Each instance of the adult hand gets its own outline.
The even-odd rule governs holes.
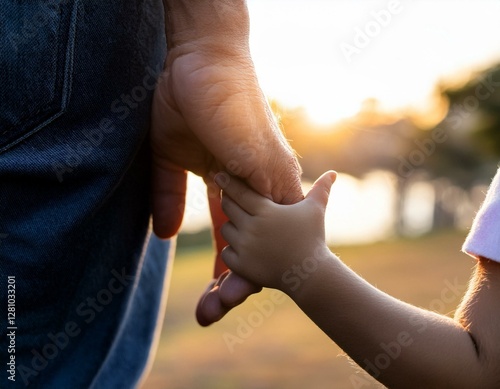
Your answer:
[[[210,33],[203,30],[218,24],[207,17],[211,10],[203,8],[204,18],[198,20],[211,20],[213,24],[198,26],[193,30],[202,32],[191,34],[192,29],[182,29],[182,23],[176,25],[175,33],[169,37],[169,51],[164,72],[160,77],[153,104],[152,128],[151,137],[153,156],[153,225],[155,233],[162,238],[173,236],[181,224],[185,201],[186,183],[186,169],[204,178],[207,184],[212,218],[216,227],[222,225],[224,221],[220,207],[219,191],[212,181],[215,173],[222,170],[241,178],[256,191],[278,203],[289,204],[303,199],[300,181],[300,168],[293,152],[282,135],[271,113],[267,102],[260,89],[249,53],[248,42],[248,20],[246,14],[230,15],[230,10],[225,12],[229,25]],[[197,311],[199,324],[206,325],[218,320],[230,309],[261,289],[232,273],[223,273],[217,281],[213,281],[201,299]],[[218,256],[224,245],[216,228],[214,232],[218,246]]]

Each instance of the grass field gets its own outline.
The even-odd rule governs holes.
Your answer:
[[[207,328],[197,326],[194,316],[196,303],[210,276],[212,264],[212,252],[208,249],[187,250],[180,247],[175,262],[163,331],[153,368],[142,389],[248,389],[281,388],[292,389],[355,388],[350,379],[360,370],[351,365],[340,349],[307,318],[288,297],[277,298],[277,292],[268,290],[250,298],[246,303],[230,312],[222,321]],[[447,232],[412,240],[400,240],[355,247],[342,247],[333,249],[348,265],[376,286],[402,300],[451,315],[460,299],[475,262],[459,252],[465,233]],[[463,285],[453,299],[448,292],[445,304],[440,296],[452,283]],[[371,379],[371,383],[356,387],[369,388],[380,387]],[[266,318],[257,307],[267,302]],[[249,325],[242,334],[243,322]],[[370,379],[365,374],[362,379]]]

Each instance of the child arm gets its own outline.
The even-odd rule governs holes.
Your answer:
[[[231,222],[224,225],[222,232],[230,246],[225,249],[222,256],[227,265],[238,274],[260,285],[277,288],[288,294],[309,317],[357,363],[385,385],[392,388],[496,388],[500,386],[500,310],[498,306],[500,299],[500,264],[483,259],[479,260],[467,294],[453,319],[407,304],[384,293],[368,283],[352,271],[327,249],[324,237],[324,213],[330,188],[334,180],[334,174],[328,173],[320,178],[303,201],[291,206],[278,205],[258,195],[234,178],[218,182],[224,190],[222,205]]]

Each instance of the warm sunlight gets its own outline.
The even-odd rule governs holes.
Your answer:
[[[273,141],[260,133],[269,126],[257,126],[250,118],[238,139],[255,147],[255,154],[239,155],[236,147],[229,148],[234,159],[228,162],[217,156],[217,168],[231,171],[258,190],[271,187],[274,200],[288,205],[251,206],[236,210],[230,201],[223,206],[235,225],[227,224],[223,233],[231,246],[222,256],[234,273],[211,284],[203,298],[199,297],[211,275],[216,247],[209,247],[211,222],[204,181],[189,172],[186,212],[179,239],[172,286],[158,354],[145,389],[167,388],[174,389],[336,388],[340,389],[394,387],[491,387],[488,368],[458,373],[477,354],[468,327],[481,336],[482,329],[498,328],[499,320],[492,309],[494,282],[473,295],[469,292],[487,276],[497,277],[500,254],[498,248],[500,136],[500,0],[246,0],[250,13],[250,48],[258,79],[280,129],[300,162],[303,194],[309,193],[314,181],[326,171],[335,170],[338,177],[329,190],[328,205],[324,204],[328,181],[322,181],[300,205],[287,204],[301,199],[296,190],[296,165],[276,152]],[[245,286],[238,276],[266,287],[212,325],[199,329],[193,317],[196,306],[198,319],[204,307],[221,317]],[[250,200],[240,188],[234,193],[226,186],[233,201]],[[234,0],[214,0],[214,4],[230,7]],[[472,267],[487,270],[476,272],[470,283]],[[235,12],[230,19],[232,27],[238,19]],[[326,252],[325,241],[337,259]],[[492,366],[500,362],[492,353]]]
[[[349,105],[348,101],[342,101],[342,99],[336,99],[332,92],[318,89],[317,93],[318,94],[307,99],[308,103],[304,103],[308,115],[314,123],[321,125],[326,125],[337,121],[340,119],[354,116],[359,111],[360,107],[355,96],[349,96],[348,100],[353,104]]]
[[[326,231],[326,239],[329,244],[348,244],[366,242],[387,237],[392,234],[392,220],[394,216],[395,203],[394,178],[390,174],[383,172],[373,172],[362,181],[345,174],[339,174],[331,192],[331,199],[328,205],[325,217]],[[187,205],[182,228],[182,232],[194,233],[210,226],[210,216],[205,193],[205,184],[201,178],[189,173],[188,178],[188,186]],[[310,190],[312,182],[304,182],[303,187],[306,193]],[[373,204],[378,204],[374,208]]]
[[[355,117],[362,108],[372,108],[397,119],[409,114],[413,121],[425,128],[430,128],[443,118],[448,107],[438,98],[437,85],[448,85],[466,80],[473,74],[490,66],[500,60],[500,24],[497,20],[500,9],[500,2],[496,1],[384,1],[276,0],[248,0],[251,20],[251,49],[259,79],[265,94],[284,110],[302,107],[317,129],[329,131],[332,124]],[[330,243],[346,243],[376,240],[391,233],[395,209],[394,198],[397,192],[392,183],[399,177],[378,173],[358,180],[343,173],[333,189],[333,200],[327,215]],[[301,160],[305,171],[315,170],[308,178],[321,173],[313,167],[330,152],[328,148],[345,139],[346,132],[329,138],[293,137],[293,129],[289,125],[285,130],[294,147],[307,153],[308,157]],[[192,232],[209,225],[203,182],[190,176],[190,190],[183,230]],[[433,193],[423,196],[416,185],[403,213],[408,219],[407,231],[425,231],[428,227],[431,208],[422,211],[423,199],[432,197]],[[363,147],[374,150],[374,138],[361,147],[364,136],[355,141],[356,147],[339,160],[331,160],[323,169],[351,169],[361,162],[359,158],[350,159],[349,154],[359,154]],[[399,147],[388,137],[378,147],[386,149]],[[350,137],[359,129],[354,125],[347,133]],[[395,154],[393,160],[410,157]],[[320,144],[325,148],[320,156]]]
[[[469,1],[358,1],[354,2],[315,0],[248,0],[251,14],[251,47],[258,74],[265,93],[287,106],[304,106],[313,120],[321,124],[350,117],[358,111],[363,101],[369,98],[378,99],[383,110],[410,109],[426,116],[432,108],[431,101],[437,82],[463,76],[463,72],[485,67],[499,59],[500,25],[497,20],[500,9],[500,1],[473,2]]]

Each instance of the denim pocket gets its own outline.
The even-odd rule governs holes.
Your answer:
[[[75,29],[78,7],[78,0],[2,0],[0,12],[0,152],[4,151],[42,128],[62,114],[67,106],[71,89],[71,78]]]

